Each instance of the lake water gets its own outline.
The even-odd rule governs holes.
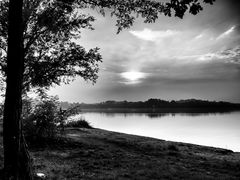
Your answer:
[[[175,114],[169,113],[162,114],[144,113],[85,113],[77,115],[77,117],[81,117],[90,122],[91,125],[96,128],[106,129],[107,130],[151,137],[167,140],[180,142],[184,142],[202,145],[225,148],[240,152],[240,111],[235,112],[227,113],[216,113],[212,114],[210,113],[204,114],[190,113],[192,114],[182,113]]]

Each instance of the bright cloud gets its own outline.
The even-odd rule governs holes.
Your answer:
[[[217,40],[227,37],[228,35],[234,31],[235,27],[236,26],[232,26],[232,27],[223,33],[218,36],[217,39]]]
[[[195,39],[199,39],[203,37],[203,34],[199,34],[199,35],[195,37]]]
[[[150,29],[146,28],[143,29],[145,30],[139,31],[129,31],[131,34],[140,39],[148,41],[158,41],[160,39],[173,36],[179,33],[178,32],[178,31],[171,30],[161,31],[154,31]]]

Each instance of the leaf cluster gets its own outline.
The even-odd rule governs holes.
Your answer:
[[[98,9],[101,14],[105,16],[106,9],[110,11],[111,15],[117,18],[117,22],[116,25],[118,29],[117,33],[118,33],[125,28],[130,28],[133,24],[136,18],[141,17],[143,18],[145,23],[153,23],[157,20],[160,15],[171,16],[173,15],[182,19],[187,10],[189,10],[189,13],[195,15],[203,10],[202,5],[204,3],[212,4],[216,0],[171,0],[164,2],[157,0],[77,0],[75,1],[71,0],[67,1],[70,5],[74,2],[82,5],[83,3],[86,7],[94,9]]]

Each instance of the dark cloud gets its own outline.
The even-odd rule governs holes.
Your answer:
[[[220,56],[218,57],[225,60],[225,62],[232,63],[238,65],[240,65],[240,46],[236,46],[238,47],[228,49],[223,51],[221,51],[216,55]]]
[[[240,36],[240,25],[239,24],[235,26],[236,33],[237,32]]]

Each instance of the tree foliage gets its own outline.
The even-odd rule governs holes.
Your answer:
[[[98,64],[101,60],[101,56],[98,52],[99,48],[93,48],[88,51],[74,41],[72,41],[80,38],[82,29],[93,29],[91,22],[95,20],[93,16],[81,13],[81,10],[88,8],[96,10],[104,16],[106,11],[116,18],[117,33],[124,29],[132,26],[135,20],[139,16],[143,18],[145,23],[153,23],[160,15],[171,16],[173,15],[182,19],[187,10],[192,14],[195,15],[202,10],[202,4],[207,3],[212,4],[214,0],[171,0],[163,2],[154,0],[50,0],[24,0],[23,15],[24,39],[24,55],[25,59],[24,86],[27,91],[31,87],[48,87],[54,84],[66,83],[78,76],[90,81],[95,82],[97,78],[97,74],[99,69]],[[6,69],[7,35],[7,26],[8,0],[1,0],[0,5],[0,70],[4,73]]]
[[[143,18],[145,23],[153,23],[157,20],[160,15],[171,16],[173,15],[182,19],[184,15],[189,9],[189,13],[195,15],[204,9],[202,7],[203,3],[213,4],[214,0],[74,0],[58,0],[58,2],[64,2],[65,5],[72,6],[77,4],[83,7],[88,8],[97,9],[103,15],[105,15],[105,10],[110,11],[111,16],[115,16],[117,19],[116,25],[118,29],[118,33],[125,28],[128,28],[132,26],[136,18],[140,16]]]
[[[62,4],[55,1],[39,0],[25,0],[23,9],[24,43],[24,56],[25,60],[24,83],[25,90],[27,90],[31,87],[47,87],[54,83],[58,84],[63,81],[67,83],[73,78],[78,75],[82,77],[86,80],[89,80],[95,82],[97,78],[98,67],[98,63],[101,62],[101,57],[98,52],[98,48],[93,48],[88,51],[73,41],[74,40],[80,38],[80,30],[84,28],[93,29],[90,22],[94,21],[94,17],[83,14],[76,10],[76,7],[70,9]],[[6,68],[7,36],[7,25],[8,1],[2,0],[0,7],[1,8],[0,15],[0,38],[1,58],[0,63],[2,72],[5,72]]]

